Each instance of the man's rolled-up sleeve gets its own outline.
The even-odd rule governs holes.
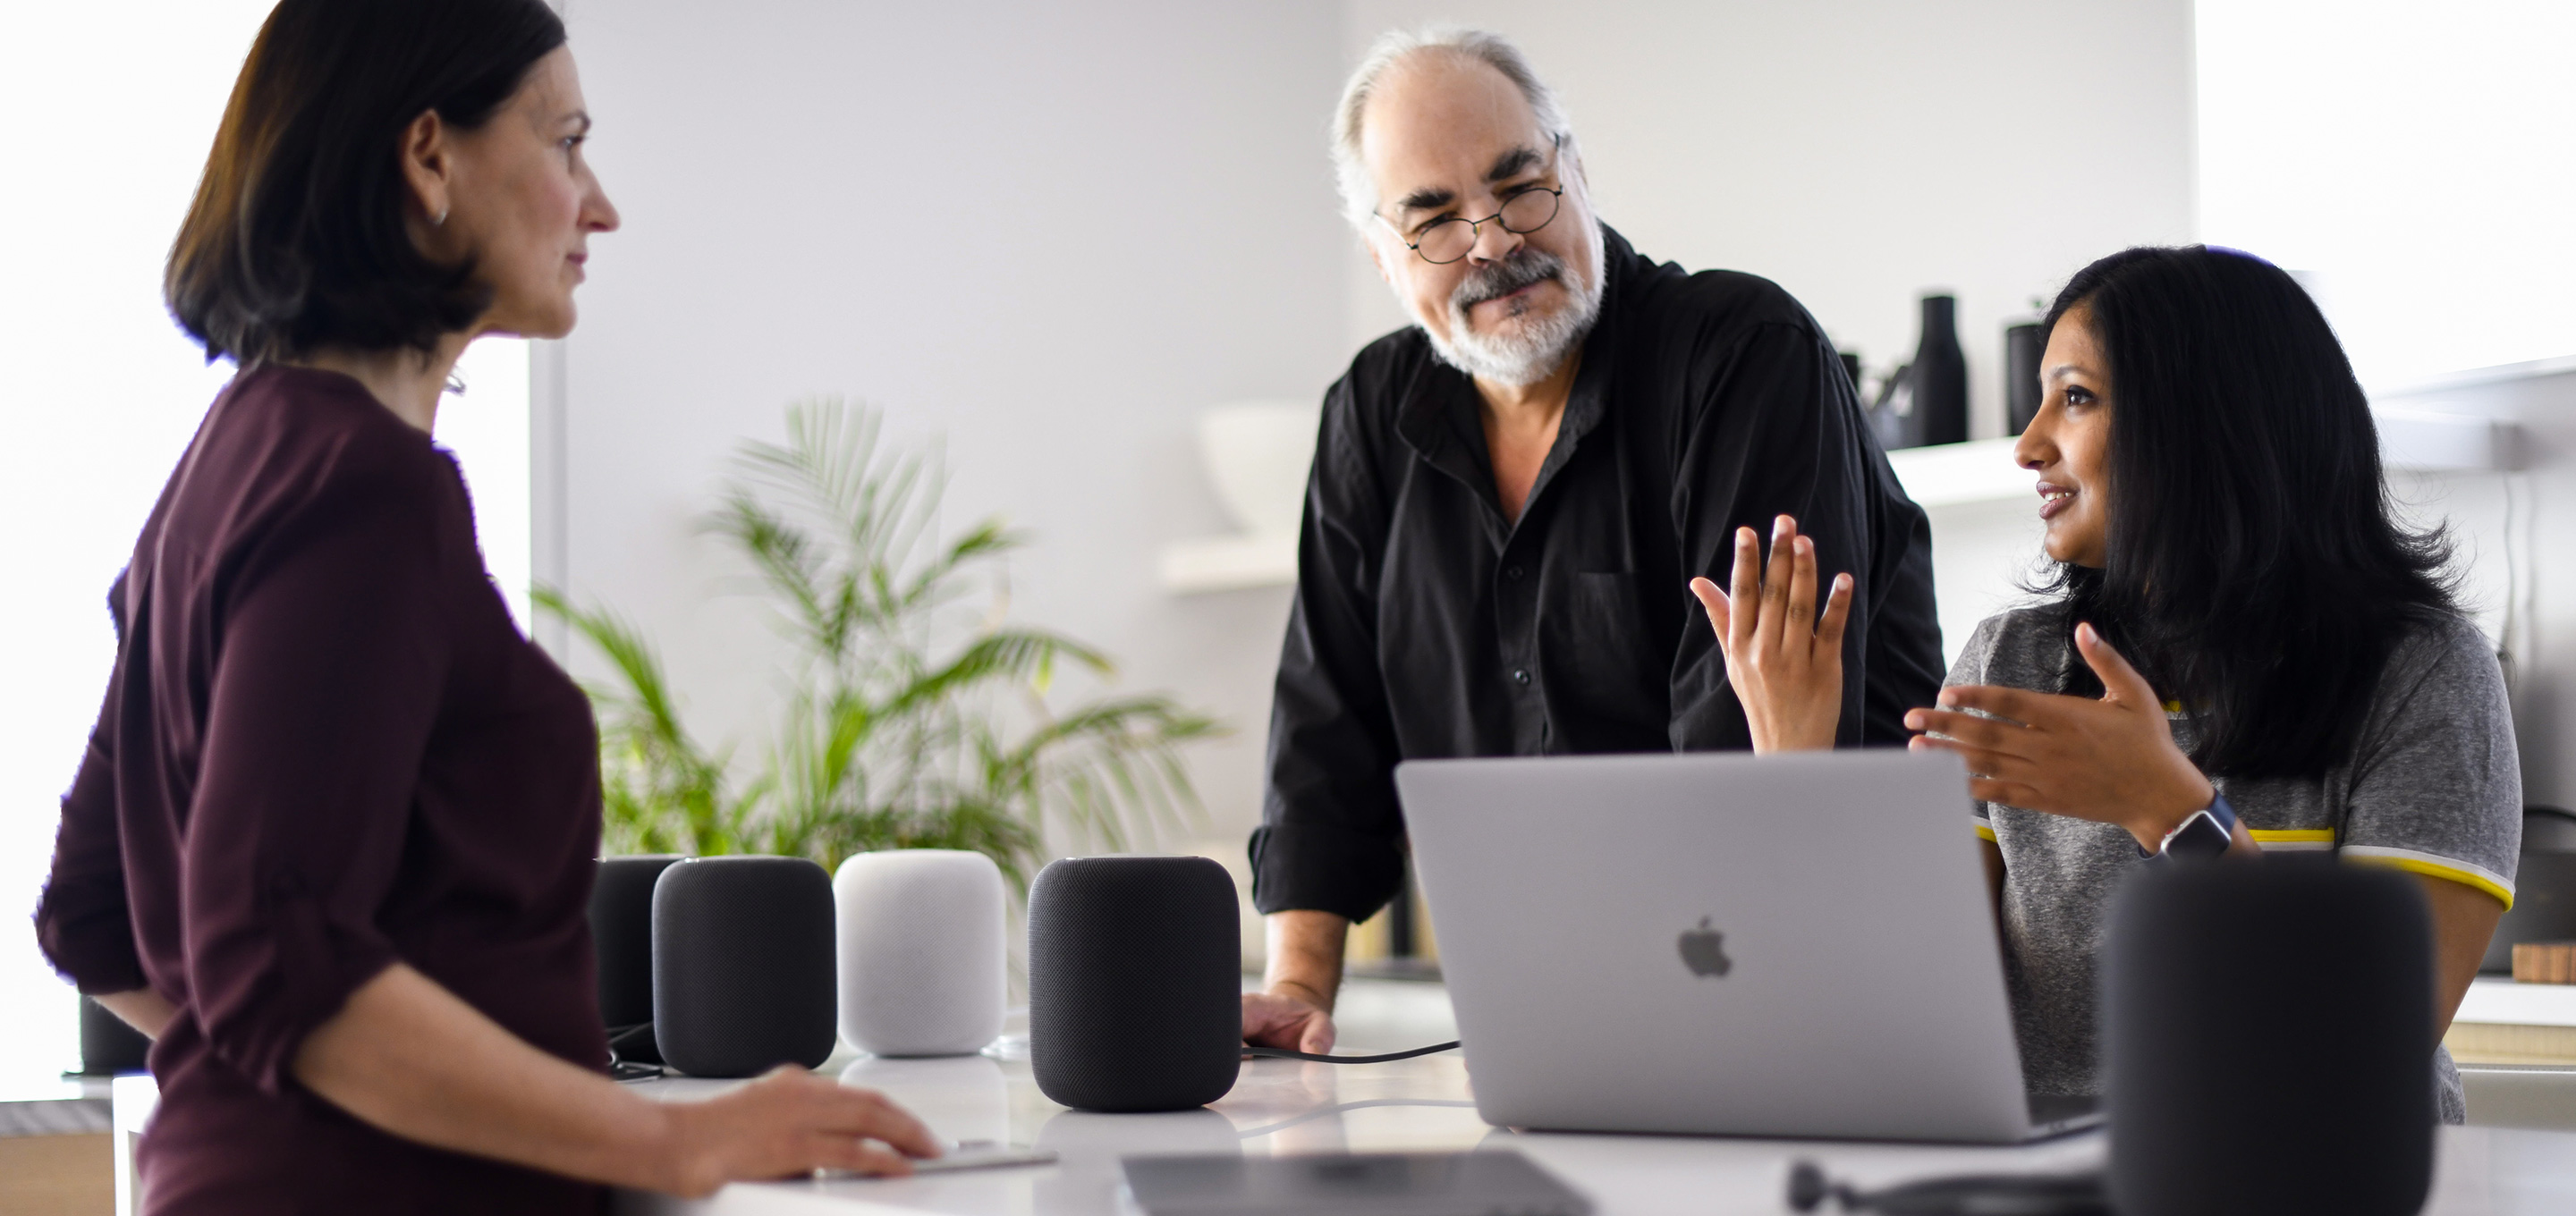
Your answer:
[[[1263,914],[1294,909],[1327,911],[1361,921],[1387,903],[1403,881],[1402,824],[1391,775],[1400,753],[1379,667],[1375,609],[1377,575],[1387,524],[1383,500],[1352,429],[1359,423],[1346,381],[1328,395],[1301,531],[1298,580],[1275,687],[1262,824],[1250,839],[1255,905]]]
[[[436,593],[438,556],[430,515],[437,501],[426,479],[408,467],[340,480],[264,541],[217,608],[224,636],[212,683],[203,755],[183,859],[182,917],[192,1006],[213,1055],[270,1093],[283,1091],[304,1037],[340,1011],[350,993],[397,960],[376,919],[395,883],[426,745],[435,722],[448,664],[448,644]]]

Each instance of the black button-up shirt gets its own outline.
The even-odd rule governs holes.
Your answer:
[[[1250,840],[1260,910],[1317,909],[1361,920],[1386,903],[1401,882],[1404,828],[1390,774],[1402,758],[1749,749],[1750,734],[1709,625],[1686,586],[1694,574],[1728,582],[1734,527],[1753,526],[1767,540],[1774,515],[1792,514],[1817,547],[1821,576],[1850,572],[1856,592],[1845,644],[1840,746],[1899,744],[1904,710],[1931,703],[1943,675],[1926,516],[1905,495],[1866,424],[1836,353],[1813,318],[1781,288],[1753,276],[1656,265],[1606,229],[1606,292],[1551,449],[1517,522],[1500,510],[1473,382],[1438,359],[1419,329],[1400,330],[1367,346],[1327,394],[1301,534],[1299,578],[1276,684],[1263,823]]]

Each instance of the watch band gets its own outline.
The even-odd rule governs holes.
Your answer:
[[[2149,856],[2190,860],[2210,860],[2224,854],[2231,848],[2238,817],[2222,794],[2214,794],[2211,804],[2188,817],[2164,837],[2157,851]]]

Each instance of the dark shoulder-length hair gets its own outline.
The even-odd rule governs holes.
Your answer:
[[[490,289],[476,282],[473,265],[433,262],[411,240],[406,217],[408,190],[398,162],[401,135],[422,114],[435,111],[449,127],[471,131],[492,119],[540,59],[565,43],[564,24],[542,0],[284,0],[269,14],[236,81],[196,194],[166,264],[164,296],[177,321],[208,353],[247,365],[297,358],[328,345],[364,350],[433,347],[442,335],[470,326],[490,305]]]
[[[2080,306],[2109,368],[2108,558],[2100,570],[2061,565],[2053,584],[2069,603],[2068,626],[2088,619],[2137,663],[2163,696],[2190,706],[2201,729],[2194,760],[2208,773],[2251,777],[2320,775],[2351,754],[2386,660],[2409,630],[2455,610],[2443,533],[2410,531],[2394,516],[2368,401],[2326,319],[2292,276],[2257,257],[2222,248],[2134,248],[2094,262],[2069,281],[2045,319],[2047,331]],[[2098,696],[2100,684],[2081,661],[2071,661],[2067,691]]]

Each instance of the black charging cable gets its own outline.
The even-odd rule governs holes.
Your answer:
[[[1788,1202],[1796,1212],[1814,1212],[1828,1197],[1838,1201],[1842,1212],[1869,1211],[1891,1216],[2112,1216],[2105,1176],[2100,1170],[2068,1174],[2001,1174],[1963,1175],[1931,1179],[1865,1192],[1844,1183],[1832,1182],[1813,1161],[1798,1161],[1793,1165],[1788,1182]]]
[[[658,1065],[626,1059],[621,1050],[642,1041],[648,1041],[654,1026],[651,1020],[631,1025],[607,1027],[607,1043],[610,1053],[609,1076],[619,1082],[657,1078],[665,1075],[665,1069]]]
[[[1373,1055],[1335,1055],[1301,1052],[1277,1047],[1246,1045],[1242,1053],[1248,1056],[1293,1059],[1312,1062],[1340,1064],[1358,1064],[1392,1062],[1460,1048],[1461,1044],[1457,1039],[1443,1043],[1399,1052]]]

